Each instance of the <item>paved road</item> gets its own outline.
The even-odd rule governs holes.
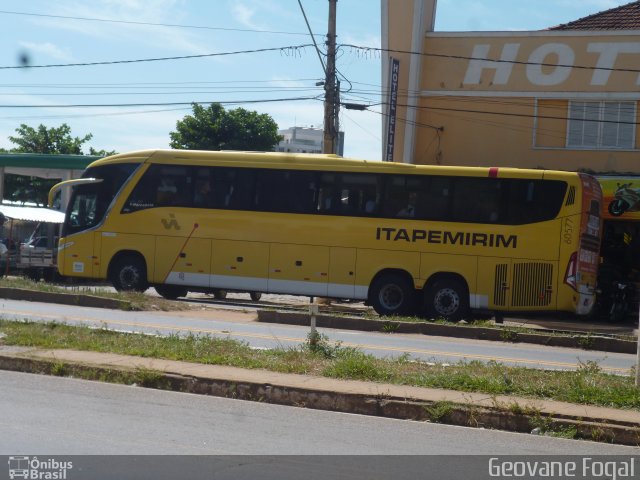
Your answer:
[[[41,321],[54,321],[77,325],[86,325],[124,331],[167,334],[201,334],[221,336],[244,341],[257,348],[294,347],[306,341],[308,327],[258,323],[253,320],[254,316],[237,310],[214,310],[209,308],[198,311],[174,312],[130,312],[23,301],[1,300],[0,305],[2,318]],[[406,353],[412,357],[426,361],[456,363],[462,360],[498,361],[506,364],[549,369],[572,369],[588,361],[598,362],[605,371],[620,374],[628,374],[635,361],[635,355],[597,352],[522,344],[517,344],[405,334],[392,334],[321,329],[333,341],[340,341],[345,346],[352,346],[381,357],[397,357]]]
[[[640,449],[536,436],[312,410],[85,381],[12,372],[0,372],[0,432],[0,455],[153,454],[206,455],[314,455],[476,454],[506,455],[513,454],[577,455],[590,454],[638,455]]]

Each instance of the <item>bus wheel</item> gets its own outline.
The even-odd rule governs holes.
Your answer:
[[[188,293],[187,289],[179,286],[173,285],[158,285],[154,287],[157,293],[166,299],[173,300],[177,299],[179,297],[186,297]]]
[[[371,286],[370,295],[370,302],[376,312],[381,315],[406,315],[413,311],[415,304],[415,290],[409,280],[402,275],[392,273],[383,275],[375,279]]]
[[[250,296],[251,300],[256,301],[260,301],[262,294],[261,292],[250,292]]]
[[[111,279],[114,288],[118,291],[133,291],[144,292],[148,287],[146,269],[144,261],[138,257],[128,256],[120,259],[113,265]]]
[[[226,299],[227,295],[227,291],[225,290],[224,290],[217,289],[213,291],[213,295],[216,300],[222,300]]]
[[[427,316],[432,319],[441,318],[452,321],[456,321],[466,317],[469,311],[469,295],[465,284],[460,280],[453,278],[444,278],[437,281],[427,289],[425,300],[425,308]]]

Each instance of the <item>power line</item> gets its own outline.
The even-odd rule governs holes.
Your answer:
[[[271,103],[293,101],[318,100],[319,96],[311,97],[299,97],[287,98],[267,99],[245,100],[223,101],[210,100],[204,101],[178,102],[141,103],[98,104],[82,104],[60,105],[0,105],[0,108],[44,108],[48,109],[53,108],[109,108],[132,107],[176,106],[187,106],[195,104],[207,104],[218,103],[224,105],[234,105],[260,103]]]
[[[14,92],[4,93],[0,92],[0,97],[38,96],[49,96],[53,97],[60,96],[116,96],[120,95],[125,96],[140,95],[138,96],[167,95],[182,95],[205,94],[227,94],[250,93],[266,93],[289,92],[309,92],[318,91],[319,87],[293,87],[291,88],[269,89],[261,89],[257,90],[251,89],[242,89],[224,90],[216,89],[196,91],[172,91],[136,92],[75,92],[71,93],[31,92],[27,93],[23,92]]]
[[[308,33],[296,32],[278,31],[254,29],[247,29],[223,27],[217,27],[197,25],[174,24],[119,20],[100,18],[82,17],[32,13],[0,10],[0,14],[26,16],[84,21],[124,24],[144,26],[153,26],[196,29],[243,32],[254,33],[279,34],[284,35],[306,36]]]
[[[62,83],[58,84],[52,83],[20,83],[4,84],[0,83],[0,88],[5,87],[34,88],[48,87],[55,88],[114,88],[137,87],[162,88],[173,85],[180,86],[182,85],[190,87],[193,85],[225,84],[230,83],[235,85],[245,83],[249,84],[262,83],[288,83],[310,81],[315,81],[319,78],[302,78],[300,79],[257,80],[237,80],[215,81],[196,81],[174,82],[126,82],[104,83]]]
[[[312,40],[319,59],[322,66],[326,78],[327,68],[324,61],[320,50],[318,46],[313,33],[310,25],[307,18],[306,13],[302,4],[301,0],[298,0],[298,3],[305,21],[310,36]]]
[[[313,45],[309,44],[292,46],[277,47],[238,51],[217,53],[191,55],[141,59],[92,62],[61,64],[35,65],[0,66],[0,70],[19,69],[42,68],[74,67],[85,66],[107,65],[126,64],[175,60],[193,59],[200,58],[205,58],[243,54],[262,53],[267,52],[280,51],[283,53],[287,51],[296,52]]]
[[[640,73],[640,69],[605,67],[599,67],[580,65],[564,64],[560,64],[541,62],[533,62],[513,60],[494,59],[457,55],[430,53],[391,49],[387,49],[372,47],[359,46],[351,44],[340,44],[339,47],[348,47],[356,50],[393,53],[397,53],[447,59],[481,61],[486,62],[512,64],[530,66],[540,66],[556,68],[572,68],[586,70],[597,70],[615,72]]]
[[[558,116],[542,115],[518,113],[500,111],[476,110],[427,106],[419,106],[404,104],[397,104],[398,107],[413,108],[423,110],[431,110],[451,112],[474,114],[488,115],[508,117],[515,117],[537,119],[562,120],[569,121],[576,121],[596,123],[604,123],[620,125],[640,125],[640,122],[613,120],[593,120],[581,118],[576,118],[565,116]],[[389,105],[389,103],[381,102],[374,105]]]
[[[47,115],[37,114],[39,115],[28,115],[6,116],[0,117],[2,120],[25,119],[30,119],[34,118],[39,119],[75,118],[89,118],[98,117],[121,116],[135,115],[153,113],[180,111],[188,111],[191,107],[183,107],[163,109],[143,110],[119,112],[99,113],[71,114]]]

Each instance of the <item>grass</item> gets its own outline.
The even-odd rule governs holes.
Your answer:
[[[122,306],[121,308],[127,310],[157,310],[166,311],[185,310],[193,308],[186,303],[171,301],[137,292],[116,292],[106,289],[95,289],[80,285],[67,287],[46,282],[36,282],[23,277],[4,277],[0,279],[0,287],[31,290],[48,293],[58,293],[82,295],[87,295],[118,300]]]
[[[461,328],[475,327],[486,328],[500,331],[501,340],[508,342],[518,342],[518,334],[535,334],[556,337],[572,337],[576,338],[581,349],[590,350],[594,344],[593,333],[589,332],[582,334],[544,329],[538,329],[520,325],[503,325],[497,324],[492,321],[483,319],[471,319],[460,322],[453,322],[440,318],[432,319],[416,316],[378,316],[374,313],[368,312],[363,315],[366,320],[382,321],[381,331],[388,333],[396,332],[400,327],[399,323],[422,323],[440,325]],[[608,337],[626,341],[636,341],[636,337],[632,335],[618,334],[609,334]]]
[[[0,320],[0,332],[7,336],[1,341],[5,344],[57,349],[73,349],[115,353],[217,365],[225,365],[253,369],[264,369],[278,372],[303,374],[425,387],[449,389],[466,392],[481,392],[490,395],[513,395],[541,399],[550,399],[579,404],[603,406],[622,409],[640,409],[640,389],[635,388],[633,376],[606,375],[594,361],[583,364],[575,371],[547,371],[508,366],[499,363],[463,362],[454,365],[434,364],[415,361],[404,355],[396,359],[380,359],[356,349],[332,343],[323,335],[316,339],[312,347],[308,342],[304,347],[255,350],[244,343],[229,339],[200,336],[161,336],[119,333],[103,329],[70,326],[56,323],[37,323]],[[58,373],[64,372],[64,365],[55,368]]]
[[[169,301],[159,297],[151,296],[136,292],[114,292],[106,289],[95,289],[80,285],[67,287],[45,282],[36,282],[23,277],[2,277],[0,281],[0,287],[23,289],[52,293],[81,294],[113,299],[121,302],[121,309],[128,310],[148,311],[153,310],[165,311],[188,310],[198,308],[185,302]],[[541,334],[540,330],[527,327],[514,325],[508,326],[497,325],[488,320],[476,319],[458,323],[453,323],[444,319],[430,319],[414,316],[379,316],[368,311],[364,315],[364,319],[382,321],[381,331],[387,333],[395,333],[400,327],[398,322],[436,324],[459,327],[480,327],[500,330],[502,341],[513,342],[518,341],[518,333],[526,333]],[[579,346],[584,349],[592,349],[593,341],[591,334],[578,335]],[[565,333],[545,330],[543,334],[551,336],[567,336],[576,337],[574,333]],[[611,337],[622,340],[636,341],[636,337],[625,335],[610,335]],[[344,312],[333,312],[321,311],[321,314],[330,313],[335,316],[350,316]],[[276,310],[276,307],[264,307],[265,310]]]

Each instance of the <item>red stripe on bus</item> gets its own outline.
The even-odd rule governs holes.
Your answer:
[[[491,167],[489,170],[489,177],[492,178],[497,178],[498,176],[498,170],[500,170],[496,167]]]

